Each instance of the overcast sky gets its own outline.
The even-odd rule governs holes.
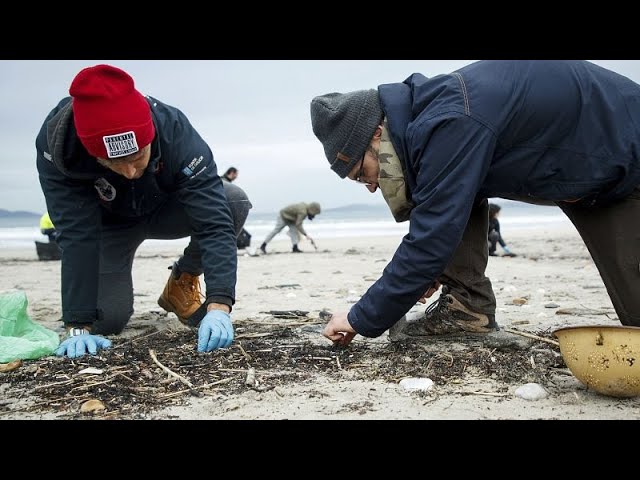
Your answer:
[[[320,143],[312,133],[308,104],[314,96],[336,91],[343,92],[377,87],[381,83],[400,82],[414,72],[420,72],[429,77],[456,70],[473,60],[237,60],[184,60],[80,60],[12,61],[0,60],[0,168],[0,209],[42,211],[45,207],[35,164],[35,138],[45,117],[61,98],[67,96],[71,80],[82,68],[102,63],[118,66],[131,74],[139,90],[183,111],[210,146],[221,174],[230,165],[239,169],[237,184],[247,192],[256,212],[275,211],[290,203],[301,201],[317,201],[327,208],[354,203],[385,204],[380,193],[370,194],[365,188],[340,178],[331,171]],[[593,62],[627,76],[640,83],[640,60],[593,60]]]

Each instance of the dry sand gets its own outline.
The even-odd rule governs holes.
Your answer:
[[[233,314],[238,336],[230,350],[195,356],[195,334],[182,326],[172,314],[164,315],[156,302],[169,273],[167,268],[181,251],[171,246],[141,246],[134,264],[135,314],[122,336],[112,337],[115,345],[157,329],[182,337],[181,358],[195,358],[210,371],[217,365],[238,365],[218,372],[223,380],[214,388],[202,388],[200,397],[178,393],[186,387],[174,378],[152,392],[179,392],[156,408],[135,409],[142,397],[110,398],[106,390],[72,382],[84,362],[29,360],[20,368],[32,375],[0,374],[0,419],[74,418],[239,419],[640,419],[640,400],[606,397],[585,388],[564,366],[556,346],[537,341],[526,349],[503,353],[472,338],[439,340],[403,349],[390,343],[386,334],[374,340],[357,336],[349,349],[338,353],[320,333],[324,322],[318,318],[320,310],[341,311],[347,309],[378,278],[401,239],[396,237],[318,240],[319,252],[303,242],[304,254],[291,254],[287,236],[279,236],[269,245],[270,255],[250,256],[239,252],[237,301]],[[561,326],[588,324],[619,324],[598,273],[575,229],[569,226],[546,230],[517,230],[503,233],[518,258],[490,257],[488,269],[498,300],[497,319],[501,326],[543,335]],[[38,262],[34,251],[1,251],[0,291],[17,288],[26,291],[31,318],[60,333],[59,262]],[[429,392],[407,392],[398,382],[406,373],[429,375],[436,383]],[[165,343],[159,342],[155,349],[159,360],[195,384],[199,376],[170,356]],[[549,392],[546,398],[533,401],[515,397],[515,389],[530,381],[538,381]],[[64,399],[53,403],[35,386],[58,381],[69,381],[69,389],[56,391]],[[96,414],[79,414],[80,403],[90,396],[104,401],[106,409]],[[278,319],[267,311],[307,310],[302,319]],[[153,336],[143,341],[130,343],[128,348],[139,348],[139,358],[146,358]],[[580,315],[556,315],[557,308],[545,308],[549,302],[578,310]],[[109,361],[101,363],[111,387],[130,380],[109,375]],[[496,361],[501,369],[492,373],[480,363],[474,367],[471,360]],[[257,384],[245,385],[247,368],[255,368]],[[148,359],[149,370],[157,378],[168,378]],[[516,296],[528,299],[521,307],[512,302]],[[19,381],[39,375],[43,382]],[[56,375],[46,370],[53,365],[58,369]],[[419,304],[411,312],[425,310]],[[470,367],[459,368],[463,359]]]

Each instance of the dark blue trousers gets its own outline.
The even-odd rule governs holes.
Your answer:
[[[132,269],[135,253],[145,239],[159,239],[172,240],[191,236],[189,221],[184,209],[175,197],[171,197],[164,205],[151,215],[137,219],[117,221],[103,220],[101,247],[98,302],[99,317],[93,326],[92,333],[107,335],[120,333],[125,327],[133,313],[134,298],[133,293]],[[237,237],[241,231],[252,206],[244,191],[240,187],[227,182],[223,182],[225,192],[230,208]],[[192,237],[182,256],[177,261],[180,270],[196,275],[202,274],[201,253],[197,240]]]

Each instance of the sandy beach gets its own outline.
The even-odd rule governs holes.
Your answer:
[[[557,346],[516,335],[521,345],[503,349],[477,338],[439,339],[415,345],[390,343],[387,334],[373,340],[358,336],[349,348],[337,351],[320,333],[325,322],[320,313],[347,310],[380,275],[401,240],[397,236],[317,240],[318,251],[305,241],[301,244],[304,254],[291,254],[288,238],[281,234],[269,246],[269,255],[251,256],[240,250],[236,304],[232,316],[237,332],[231,349],[204,354],[195,353],[196,335],[155,303],[166,281],[169,266],[181,251],[174,246],[141,247],[134,262],[135,313],[123,335],[112,337],[115,349],[96,358],[75,360],[48,358],[25,362],[18,370],[0,375],[0,419],[76,418],[157,419],[640,419],[640,400],[606,397],[585,388],[564,365]],[[576,230],[564,226],[546,230],[522,229],[502,232],[517,257],[490,257],[488,268],[498,302],[497,321],[501,326],[543,336],[560,327],[571,325],[620,325],[598,273]],[[19,289],[27,293],[30,318],[60,333],[59,262],[39,262],[34,250],[1,250],[0,291]],[[531,382],[542,384],[548,395],[540,400],[526,400],[515,395],[516,388]],[[399,383],[405,377],[429,377],[435,384],[426,392],[408,391]],[[81,414],[80,407],[87,399],[100,399],[105,409]],[[87,366],[101,367],[102,373],[90,379],[77,373]],[[151,360],[148,349],[153,349],[160,363],[183,378],[172,377]],[[559,309],[573,309],[574,314],[556,314]],[[516,305],[513,298],[525,298],[525,305]],[[418,305],[411,312],[422,312],[426,306]]]

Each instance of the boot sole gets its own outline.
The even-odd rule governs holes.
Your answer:
[[[412,322],[407,322],[406,316],[389,329],[388,334],[388,339],[393,342],[399,341],[418,340],[452,337],[462,337],[466,336],[473,337],[481,337],[499,331],[500,327],[496,324],[493,326],[476,327],[457,323],[459,329],[441,333],[430,333],[422,335],[412,335],[404,333],[403,331],[407,324]]]
[[[177,317],[177,314],[174,308],[161,296],[160,296],[157,301],[158,305],[166,311],[170,313],[174,313]],[[182,323],[186,323],[183,318],[182,319],[179,315],[178,318]]]
[[[389,334],[388,338],[390,342],[417,342],[432,341],[452,339],[462,339],[466,338],[471,339],[476,339],[486,337],[492,334],[499,332],[497,329],[484,332],[475,332],[462,330],[458,331],[439,334],[423,335],[418,336],[416,335],[409,335],[402,333]]]

